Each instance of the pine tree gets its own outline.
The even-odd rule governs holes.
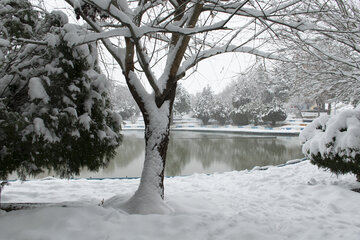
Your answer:
[[[249,124],[251,119],[252,119],[254,113],[257,109],[254,103],[253,99],[254,101],[253,95],[255,92],[252,86],[252,82],[241,81],[239,78],[239,82],[234,86],[234,89],[232,93],[232,101],[233,109],[230,114],[231,119],[234,125],[245,125]]]
[[[287,115],[285,111],[282,107],[275,105],[275,106],[271,108],[262,116],[262,120],[265,122],[271,122],[271,125],[274,126],[275,126],[276,122],[281,121],[285,121],[287,117]]]
[[[175,97],[174,104],[173,109],[174,107],[174,111],[182,115],[182,114],[186,114],[191,110],[190,95],[186,89],[180,84],[178,84]]]
[[[232,103],[234,108],[231,115],[234,124],[243,125],[247,124],[251,122],[256,125],[263,121],[270,121],[274,126],[277,121],[282,121],[286,119],[286,114],[281,104],[288,98],[288,86],[282,82],[271,77],[266,69],[264,62],[258,61],[241,76],[238,79],[233,89],[232,96]]]
[[[120,85],[119,85],[114,88],[114,90],[112,94],[112,101],[114,104],[114,108],[121,116],[124,120],[130,120],[134,122],[135,122],[137,118],[140,115],[140,111],[128,88],[124,86]]]
[[[221,100],[223,99],[216,99],[215,102],[214,106],[212,110],[212,118],[217,121],[221,125],[225,125],[225,123],[229,120],[230,116],[230,107],[227,102],[223,101]]]
[[[194,116],[202,120],[203,124],[208,124],[208,123],[211,118],[213,113],[212,111],[215,104],[214,94],[213,93],[209,85],[208,87],[204,87],[197,100],[194,110]]]
[[[16,171],[22,180],[28,175],[35,175],[47,169],[56,171],[61,177],[69,177],[80,172],[81,167],[86,167],[90,170],[95,170],[106,165],[109,160],[115,155],[115,150],[121,141],[120,128],[121,118],[111,110],[111,106],[108,95],[108,83],[104,75],[100,73],[97,61],[97,50],[95,44],[76,45],[76,39],[72,37],[75,31],[77,35],[86,34],[85,30],[74,25],[68,24],[66,15],[59,11],[48,13],[35,11],[28,1],[18,0],[1,0],[0,5],[0,42],[2,42],[0,66],[0,178],[5,179],[9,173]],[[22,37],[35,42],[22,41]]]

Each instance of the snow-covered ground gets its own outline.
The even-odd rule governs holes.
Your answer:
[[[360,186],[353,175],[345,175],[337,177],[312,165],[307,161],[283,167],[271,167],[267,170],[256,170],[206,175],[200,174],[184,177],[167,178],[165,182],[166,192],[166,203],[173,211],[168,215],[129,215],[118,210],[98,206],[102,199],[108,199],[117,194],[125,200],[131,196],[137,187],[139,180],[66,180],[52,179],[21,182],[13,182],[3,190],[2,202],[66,202],[67,207],[54,206],[8,212],[0,211],[0,240],[39,240],[44,239],[105,240],[120,239],[125,240],[160,239],[194,239],[198,240],[207,239],[242,239],[246,240],[257,239],[262,240],[267,239],[282,240],[280,239],[353,240],[360,240],[360,193],[349,190]]]

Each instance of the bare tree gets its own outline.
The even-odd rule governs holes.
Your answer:
[[[330,1],[325,5],[318,3],[312,3],[322,8],[322,13],[313,13],[311,16],[316,25],[307,31],[302,32],[287,28],[278,33],[283,41],[282,45],[288,49],[284,52],[292,61],[285,63],[276,63],[278,71],[290,75],[289,79],[293,79],[292,84],[293,92],[315,98],[319,101],[329,100],[344,101],[355,103],[359,103],[360,71],[360,13],[358,1],[348,1]]]
[[[170,117],[173,105],[178,80],[184,77],[186,72],[196,67],[199,62],[216,55],[232,52],[248,53],[272,59],[281,59],[274,51],[266,52],[274,43],[280,29],[287,28],[297,31],[307,31],[317,26],[306,16],[323,11],[321,6],[313,3],[323,1],[307,0],[284,0],[280,1],[262,0],[172,0],[165,1],[147,0],[133,1],[117,0],[64,0],[73,7],[78,16],[85,20],[87,28],[93,32],[84,37],[68,36],[74,38],[74,45],[93,41],[100,40],[119,65],[124,75],[129,89],[144,116],[146,149],[145,160],[139,188],[131,199],[121,206],[128,212],[137,213],[164,212],[167,208],[163,205],[164,191],[164,173],[169,136]]]

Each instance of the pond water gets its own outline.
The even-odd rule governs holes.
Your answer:
[[[190,132],[172,132],[168,149],[167,158],[167,163],[165,172],[166,176],[170,176],[189,175],[195,173],[210,173],[237,170],[251,169],[256,166],[274,165],[278,165],[290,160],[304,157],[301,151],[301,146],[298,137],[253,136],[245,135],[231,134],[198,133]],[[101,177],[140,177],[145,154],[144,149],[145,144],[143,137],[143,132],[140,131],[124,132],[124,139],[122,145],[117,149],[118,155],[109,163],[108,167],[97,172],[89,172],[84,169],[79,177],[91,177],[96,178]]]
[[[284,163],[289,160],[303,158],[299,137],[257,136],[223,133],[215,133],[181,132],[177,131],[171,133],[167,156],[167,160],[165,172],[165,176],[171,176],[190,175],[196,173],[206,173],[223,172],[237,170],[251,169],[256,166],[277,165]],[[76,178],[108,178],[139,177],[141,174],[145,153],[144,133],[141,131],[125,131],[122,145],[117,150],[117,155],[109,163],[107,167],[96,172],[91,172],[84,168]],[[54,174],[45,172],[34,177],[30,177],[27,179],[40,179]],[[16,174],[11,174],[8,179],[17,179]]]

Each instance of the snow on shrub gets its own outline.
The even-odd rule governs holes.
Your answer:
[[[109,83],[99,69],[95,43],[76,45],[76,41],[89,32],[73,24],[69,24],[66,15],[57,10],[51,13],[39,13],[38,9],[33,9],[29,1],[19,0],[0,0],[0,21],[4,27],[0,29],[0,37],[8,37],[9,47],[0,49],[5,57],[0,64],[0,179],[6,179],[8,174],[16,171],[22,180],[28,175],[35,175],[47,169],[54,171],[63,177],[68,177],[79,173],[81,168],[86,167],[90,170],[95,170],[106,165],[115,154],[115,150],[121,141],[120,126],[121,122],[120,117],[112,110],[109,95]],[[12,37],[20,37],[47,44],[32,44],[14,41]],[[1,39],[2,45],[8,44]],[[76,40],[70,36],[77,36]]]
[[[246,125],[250,123],[251,115],[251,113],[245,109],[245,110],[242,108],[237,108],[239,109],[234,109],[230,114],[231,119],[234,125]]]
[[[271,122],[271,125],[274,126],[275,126],[276,122],[281,121],[282,121],[286,120],[287,116],[287,115],[284,109],[283,110],[280,106],[276,106],[270,109],[262,116],[262,120],[265,122]]]
[[[229,116],[231,111],[229,106],[230,105],[220,99],[219,101],[219,99],[215,101],[215,104],[212,110],[212,118],[217,121],[221,125],[225,125],[225,123],[229,120],[230,116]]]
[[[194,116],[199,119],[206,125],[212,117],[212,109],[214,108],[215,102],[214,94],[209,86],[205,87],[204,87],[198,98],[194,108]]]
[[[303,145],[303,152],[311,161],[315,165],[328,169],[336,174],[352,173],[356,175],[358,180],[360,180],[360,109],[354,109],[352,110],[345,110],[334,116],[323,116],[316,119],[303,130],[300,135],[300,139]]]

